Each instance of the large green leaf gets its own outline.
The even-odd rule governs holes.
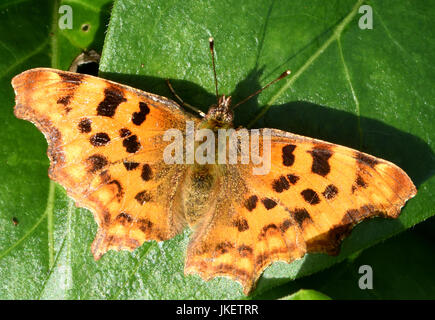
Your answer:
[[[435,264],[435,257],[434,253],[435,237],[433,231],[435,227],[435,218],[433,217],[428,221],[421,224],[364,251],[351,255],[344,261],[321,272],[293,281],[255,298],[270,299],[278,298],[287,293],[292,292],[300,288],[313,289],[308,291],[321,292],[334,299],[435,299],[435,278],[432,271]],[[372,289],[361,289],[359,283],[365,272],[360,272],[360,266],[370,266],[372,277]],[[293,296],[298,296],[302,291],[297,291]]]
[[[59,298],[66,298],[73,270],[65,261],[65,251],[70,259],[72,236],[68,229],[71,225],[73,209],[62,188],[49,181],[47,176],[48,160],[46,156],[47,145],[43,136],[36,131],[34,126],[27,122],[16,119],[13,114],[14,94],[10,83],[13,76],[27,69],[43,66],[67,69],[76,55],[86,48],[101,51],[104,37],[105,25],[108,21],[111,2],[107,0],[89,1],[58,1],[42,0],[27,1],[11,0],[0,3],[0,99],[2,103],[0,118],[2,125],[0,141],[0,175],[4,181],[0,187],[0,299],[16,298],[25,299],[44,297]],[[70,5],[73,11],[73,29],[58,29],[59,8],[63,4]],[[85,31],[81,28],[84,23],[90,27]],[[77,244],[84,240],[80,238]],[[14,220],[18,223],[15,227]]]
[[[277,263],[267,269],[260,281],[255,295],[268,291],[295,278],[314,273],[332,265],[435,214],[433,193],[435,181],[434,134],[433,121],[435,92],[433,87],[435,42],[434,33],[435,4],[419,2],[368,1],[374,12],[374,30],[361,30],[358,26],[360,1],[230,1],[222,2],[196,1],[146,1],[119,0],[115,2],[102,56],[101,75],[154,93],[170,96],[163,80],[170,77],[177,93],[190,103],[206,110],[215,100],[208,41],[209,35],[215,38],[220,93],[232,94],[235,101],[251,93],[289,67],[294,75],[239,108],[236,113],[236,124],[277,128],[350,146],[397,163],[409,174],[417,186],[418,194],[404,209],[400,219],[393,221],[378,219],[361,223],[345,242],[340,256],[310,255],[291,264]],[[35,7],[23,1],[0,6],[2,34],[17,24],[22,29],[18,32],[28,41],[16,45],[12,34],[0,43],[0,55],[16,62],[0,64],[1,85],[0,98],[5,102],[0,114],[4,129],[1,136],[0,156],[4,163],[0,169],[4,182],[0,188],[0,297],[8,298],[243,298],[240,286],[231,280],[219,278],[206,283],[196,276],[183,276],[184,254],[190,232],[186,230],[183,234],[163,243],[148,242],[133,252],[110,252],[95,263],[90,253],[90,244],[95,234],[96,225],[89,211],[74,208],[62,189],[49,182],[46,174],[48,162],[44,154],[46,145],[41,134],[29,124],[15,119],[12,114],[13,94],[9,84],[11,77],[20,71],[35,66],[51,66],[65,69],[78,50],[101,41],[99,35],[85,40],[80,27],[84,22],[99,25],[102,3],[69,0],[70,5],[82,11],[77,29],[49,34],[55,6],[51,1],[39,6],[40,13],[34,16]],[[16,227],[11,220],[14,216],[20,221]]]

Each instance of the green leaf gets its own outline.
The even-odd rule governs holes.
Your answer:
[[[433,196],[435,183],[434,130],[433,120],[435,91],[433,87],[435,42],[434,38],[435,5],[428,2],[367,1],[373,7],[373,30],[361,30],[358,26],[360,1],[245,1],[210,2],[206,1],[141,1],[121,0],[115,2],[105,42],[100,70],[102,76],[158,94],[171,97],[164,80],[169,78],[178,94],[187,102],[205,111],[215,100],[208,37],[214,36],[220,92],[233,95],[233,101],[238,101],[258,89],[286,69],[291,69],[294,73],[236,110],[236,124],[273,127],[355,148],[396,163],[408,173],[418,188],[418,195],[407,204],[398,220],[375,219],[361,223],[344,243],[338,258],[314,253],[291,264],[276,263],[266,270],[253,297],[295,279],[328,268],[369,247],[434,215],[435,200]],[[83,48],[102,42],[103,16],[109,7],[104,2],[69,0],[78,22],[74,30],[60,31],[51,25],[57,4],[47,1],[38,6],[18,1],[0,5],[0,34],[8,34],[8,30],[16,28],[23,40],[17,45],[15,33],[3,38],[0,44],[0,97],[4,103],[0,115],[3,125],[0,156],[4,163],[0,168],[4,183],[0,188],[0,298],[132,299],[137,298],[158,299],[243,298],[240,285],[223,277],[205,283],[197,276],[183,276],[184,256],[190,232],[186,231],[172,240],[161,243],[148,242],[133,252],[109,252],[96,263],[90,253],[90,245],[97,230],[90,211],[75,208],[62,189],[48,181],[45,138],[30,124],[16,119],[12,115],[13,95],[9,80],[22,70],[37,66],[51,66],[66,69],[74,56]],[[88,39],[80,29],[83,23],[91,23]],[[14,216],[20,221],[16,227],[12,221]]]
[[[435,257],[432,252],[435,244],[435,237],[433,233],[435,225],[435,218],[433,217],[425,222],[367,250],[358,252],[339,264],[308,277],[302,278],[257,297],[261,299],[273,299],[283,294],[301,287],[320,291],[335,299],[435,299],[435,277],[432,271],[435,263]],[[362,276],[366,276],[367,272],[360,271],[360,266],[370,266],[372,278],[372,289],[360,289],[359,282]]]
[[[12,77],[24,70],[43,66],[67,69],[75,57],[84,49],[94,49],[101,52],[105,27],[110,13],[110,0],[90,1],[27,1],[11,0],[0,3],[0,97],[2,104],[0,119],[2,126],[0,141],[0,175],[4,182],[0,187],[0,271],[0,299],[33,299],[41,297],[54,298],[66,298],[72,270],[63,257],[66,248],[70,249],[72,239],[69,234],[73,210],[65,195],[63,189],[50,182],[47,175],[48,161],[46,154],[47,145],[45,139],[32,124],[15,118],[13,114],[14,94],[11,85]],[[58,29],[59,7],[64,4],[70,5],[73,11],[73,29]],[[89,27],[87,31],[80,30],[83,23],[87,23]]]
[[[281,298],[281,300],[331,300],[329,297],[320,292],[313,290],[302,289],[292,294],[285,297]]]

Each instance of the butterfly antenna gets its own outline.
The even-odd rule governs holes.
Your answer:
[[[166,79],[166,82],[170,90],[174,96],[178,99],[182,106],[188,107],[189,108],[200,115],[203,118],[207,115],[204,113],[199,109],[183,101],[183,100],[175,91],[171,84],[169,79]]]
[[[214,41],[213,37],[210,37],[209,40],[209,45],[212,58],[213,71],[214,75],[215,87],[217,101],[219,101],[218,86],[218,84],[216,72],[215,63],[214,46]]]
[[[291,71],[289,70],[287,70],[284,72],[278,77],[257,91],[247,97],[233,106],[232,108],[233,110],[238,106],[244,103],[253,97],[257,95],[270,86],[275,83],[283,79],[289,75],[290,75]]]

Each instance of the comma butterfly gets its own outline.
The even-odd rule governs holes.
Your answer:
[[[309,252],[337,253],[342,240],[359,221],[374,216],[397,218],[406,201],[416,195],[416,188],[405,172],[392,163],[346,147],[270,128],[270,170],[264,175],[253,175],[254,163],[179,163],[167,164],[163,158],[163,151],[170,143],[163,138],[166,130],[175,129],[185,132],[187,122],[193,123],[196,129],[207,128],[214,132],[222,128],[232,128],[233,115],[229,97],[222,96],[203,118],[183,111],[178,104],[166,98],[93,76],[46,68],[36,68],[24,72],[13,78],[12,82],[16,95],[15,116],[30,121],[45,135],[49,144],[48,153],[51,163],[48,173],[51,179],[61,184],[80,207],[85,207],[92,211],[98,226],[98,231],[92,246],[92,252],[96,260],[109,250],[133,250],[148,240],[164,241],[173,237],[189,226],[193,231],[187,250],[185,265],[185,274],[197,273],[205,280],[218,276],[227,276],[241,283],[246,295],[250,292],[264,269],[273,262],[279,260],[290,262],[302,257]],[[215,76],[213,45],[212,39],[210,45]],[[259,142],[261,147],[264,138],[260,135]],[[275,81],[286,76],[287,71]]]

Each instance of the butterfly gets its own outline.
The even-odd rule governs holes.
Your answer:
[[[405,172],[390,162],[347,147],[274,129],[261,129],[260,134],[268,130],[270,137],[270,171],[259,175],[252,173],[255,165],[252,161],[245,163],[166,163],[162,154],[170,142],[165,137],[165,132],[174,129],[185,132],[187,123],[216,132],[220,129],[233,127],[233,112],[230,97],[219,96],[216,83],[217,104],[210,107],[206,115],[197,110],[200,116],[184,111],[175,101],[94,76],[46,68],[36,68],[24,72],[13,78],[12,83],[16,96],[15,116],[30,121],[45,135],[49,145],[47,154],[50,160],[49,177],[63,186],[79,207],[89,208],[99,227],[91,248],[96,261],[109,250],[133,250],[149,240],[164,241],[172,238],[189,226],[192,230],[185,261],[185,274],[198,274],[205,280],[220,276],[227,276],[241,283],[245,295],[250,293],[265,268],[273,262],[281,260],[289,263],[311,252],[337,254],[341,242],[355,225],[364,219],[376,216],[397,218],[406,201],[416,195],[416,188]],[[213,43],[210,39],[214,75],[216,79]],[[259,135],[259,146],[265,145],[264,137]],[[285,77],[290,72],[284,72],[276,81]]]

